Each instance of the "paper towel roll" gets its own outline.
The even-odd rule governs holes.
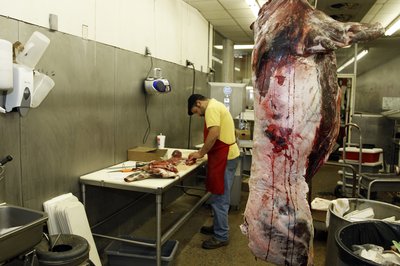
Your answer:
[[[165,148],[165,142],[166,136],[161,134],[160,132],[160,135],[157,136],[157,147],[158,149],[162,149]]]
[[[7,90],[12,89],[13,85],[13,62],[12,47],[12,43],[6,40],[0,39],[0,90]]]

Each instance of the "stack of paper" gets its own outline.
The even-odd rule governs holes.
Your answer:
[[[68,193],[54,198],[43,203],[44,209],[48,216],[48,228],[50,235],[61,234],[74,234],[85,238],[88,242],[90,246],[89,259],[97,266],[101,266],[101,262],[96,247],[90,228],[89,224],[83,204],[71,193]]]
[[[362,210],[355,210],[343,216],[344,219],[352,221],[361,221],[366,220],[373,219],[375,215],[373,209],[370,207]]]

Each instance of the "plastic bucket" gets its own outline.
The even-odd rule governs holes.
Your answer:
[[[351,221],[347,220],[333,212],[333,204],[330,204],[328,209],[329,215],[329,225],[328,229],[326,261],[325,266],[337,265],[338,257],[338,250],[335,239],[335,235],[336,231],[343,227],[352,223]],[[374,211],[375,219],[383,219],[391,216],[395,216],[396,220],[400,220],[400,207],[388,203],[371,200],[350,198],[349,201],[349,212],[356,210],[363,210],[367,208],[372,208]]]
[[[382,265],[370,260],[364,258],[353,253],[352,249],[352,245],[357,245],[372,244],[383,247],[384,250],[389,250],[392,245],[392,240],[396,240],[400,239],[400,224],[390,223],[379,221],[367,221],[365,222],[356,222],[345,226],[339,229],[335,234],[335,238],[338,249],[338,263],[333,265],[348,266],[373,266]]]
[[[55,83],[51,78],[46,75],[36,71],[35,72],[33,80],[33,87],[30,107],[34,108],[38,107],[52,89],[54,87]]]
[[[43,34],[39,32],[35,31],[31,36],[25,45],[23,51],[17,55],[16,59],[17,63],[27,66],[29,68],[33,69],[39,61],[47,48],[50,42],[49,38]]]

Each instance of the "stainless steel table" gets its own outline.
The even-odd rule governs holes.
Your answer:
[[[91,173],[81,176],[80,180],[82,191],[82,198],[84,206],[86,202],[86,185],[97,186],[139,192],[150,193],[155,195],[156,205],[156,240],[155,244],[118,238],[104,235],[94,234],[92,235],[111,239],[148,246],[156,248],[156,256],[157,266],[161,266],[161,247],[179,228],[192,214],[195,210],[205,202],[209,197],[211,193],[205,193],[205,195],[163,235],[161,229],[161,222],[162,217],[161,213],[162,207],[162,194],[169,189],[175,186],[184,179],[187,175],[195,170],[202,165],[206,163],[206,158],[197,161],[197,163],[191,166],[187,166],[183,164],[178,165],[177,167],[179,171],[177,177],[164,179],[147,179],[128,183],[124,181],[124,177],[128,176],[131,173],[115,172],[111,171],[123,167],[129,168],[134,166],[135,162],[129,161],[119,164]],[[182,152],[184,158],[188,156],[189,153],[195,151],[193,150],[178,149]],[[167,157],[169,158],[175,149],[169,148],[167,152]]]

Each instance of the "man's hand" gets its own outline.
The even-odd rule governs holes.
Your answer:
[[[189,160],[195,159],[199,159],[205,156],[203,155],[201,155],[201,153],[197,151],[197,152],[190,153],[188,157]]]
[[[198,159],[204,157],[205,153],[206,155],[210,149],[211,149],[218,138],[220,133],[220,127],[218,126],[215,126],[208,128],[209,132],[207,137],[203,146],[200,150],[196,152],[190,153],[188,158],[191,159]]]

